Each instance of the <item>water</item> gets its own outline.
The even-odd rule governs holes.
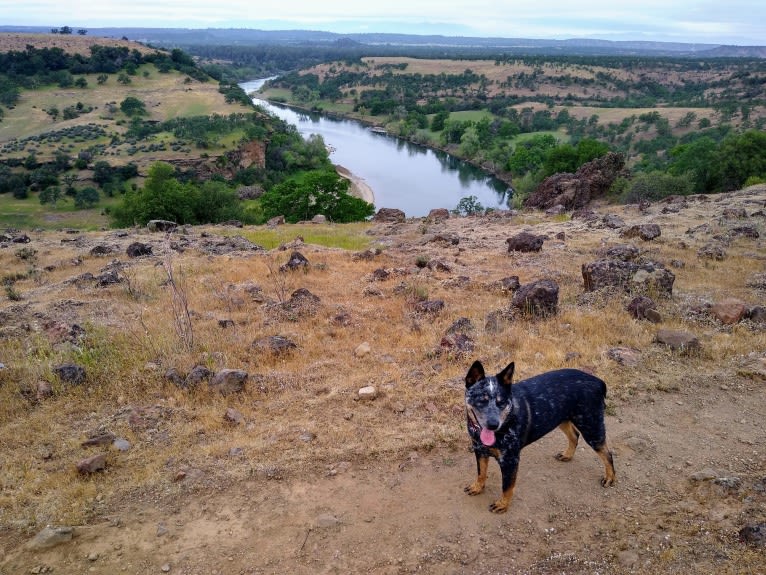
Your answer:
[[[374,192],[376,210],[383,207],[400,209],[409,217],[425,216],[433,208],[454,209],[462,197],[475,196],[485,208],[507,208],[508,185],[479,169],[441,151],[436,151],[389,136],[371,131],[368,127],[356,121],[331,118],[318,114],[309,114],[269,103],[256,97],[255,102],[297,128],[304,137],[314,134],[320,135],[331,150],[330,161],[344,167],[363,180]],[[261,87],[266,80],[262,79],[240,84],[247,93],[252,93]]]

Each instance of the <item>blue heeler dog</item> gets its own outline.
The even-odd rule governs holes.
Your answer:
[[[477,462],[478,478],[464,490],[470,495],[482,493],[486,482],[489,456],[494,457],[499,463],[502,474],[502,496],[489,507],[492,512],[501,513],[506,511],[512,498],[516,480],[521,449],[541,438],[558,426],[568,438],[568,447],[555,457],[560,461],[570,461],[574,455],[580,434],[602,460],[605,470],[601,484],[605,487],[610,486],[616,481],[612,454],[607,445],[604,419],[606,386],[601,379],[577,369],[562,369],[541,374],[512,385],[514,362],[495,376],[486,376],[481,362],[475,361],[465,377],[466,387],[465,396],[467,424]]]

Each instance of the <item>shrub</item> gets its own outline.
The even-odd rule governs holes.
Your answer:
[[[651,172],[642,173],[634,177],[630,183],[623,197],[623,203],[637,203],[644,200],[655,201],[673,195],[688,195],[693,193],[693,182],[691,177],[687,174],[680,175],[676,176],[662,172],[656,171]]]

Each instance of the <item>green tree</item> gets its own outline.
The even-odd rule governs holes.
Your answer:
[[[273,187],[262,196],[260,201],[266,218],[282,215],[289,222],[293,223],[310,219],[319,214],[324,215],[333,221],[342,222],[360,221],[374,214],[374,206],[348,194],[349,181],[341,177],[332,169],[315,170],[298,174]]]
[[[97,84],[102,85],[106,83],[108,79],[108,74],[102,73],[97,76]]]
[[[88,85],[87,80],[85,77],[78,77],[74,84],[77,87],[82,89],[87,88]]]
[[[39,194],[39,201],[42,205],[50,203],[55,208],[58,202],[64,199],[64,194],[59,186],[50,186],[42,190]]]
[[[689,143],[676,146],[669,151],[671,162],[668,169],[669,173],[676,176],[687,174],[693,179],[693,189],[695,193],[707,193],[715,191],[719,185],[718,146],[712,138],[706,136]]]
[[[92,187],[85,187],[87,188],[78,189],[74,198],[74,204],[79,209],[86,209],[95,206],[100,200],[100,196],[98,190]]]
[[[639,174],[633,178],[628,187],[627,193],[623,199],[624,203],[637,203],[644,200],[655,201],[673,195],[687,195],[693,193],[693,183],[692,179],[689,175],[685,174],[677,176],[663,172],[657,171],[652,171]]]
[[[133,96],[127,96],[120,104],[120,110],[129,117],[133,117],[142,116],[147,114],[146,107],[143,101]]]
[[[473,195],[461,198],[453,212],[458,215],[467,216],[484,212],[485,210],[484,206],[479,202],[477,197]]]
[[[720,172],[720,183],[722,191],[729,191],[741,188],[745,181],[751,177],[766,177],[766,133],[755,130],[749,130],[743,133],[729,136],[721,143],[718,154],[718,164]]]

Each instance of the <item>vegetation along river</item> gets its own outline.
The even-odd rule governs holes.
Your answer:
[[[364,181],[373,191],[375,208],[399,208],[409,217],[425,216],[433,208],[454,209],[463,197],[475,196],[484,208],[505,208],[508,197],[506,184],[475,167],[443,152],[433,150],[373,131],[357,121],[332,118],[321,114],[308,113],[262,101],[255,95],[253,101],[297,128],[304,138],[314,134],[320,135],[331,151],[331,160]],[[262,79],[243,83],[241,86],[249,95],[258,90],[266,80]]]

